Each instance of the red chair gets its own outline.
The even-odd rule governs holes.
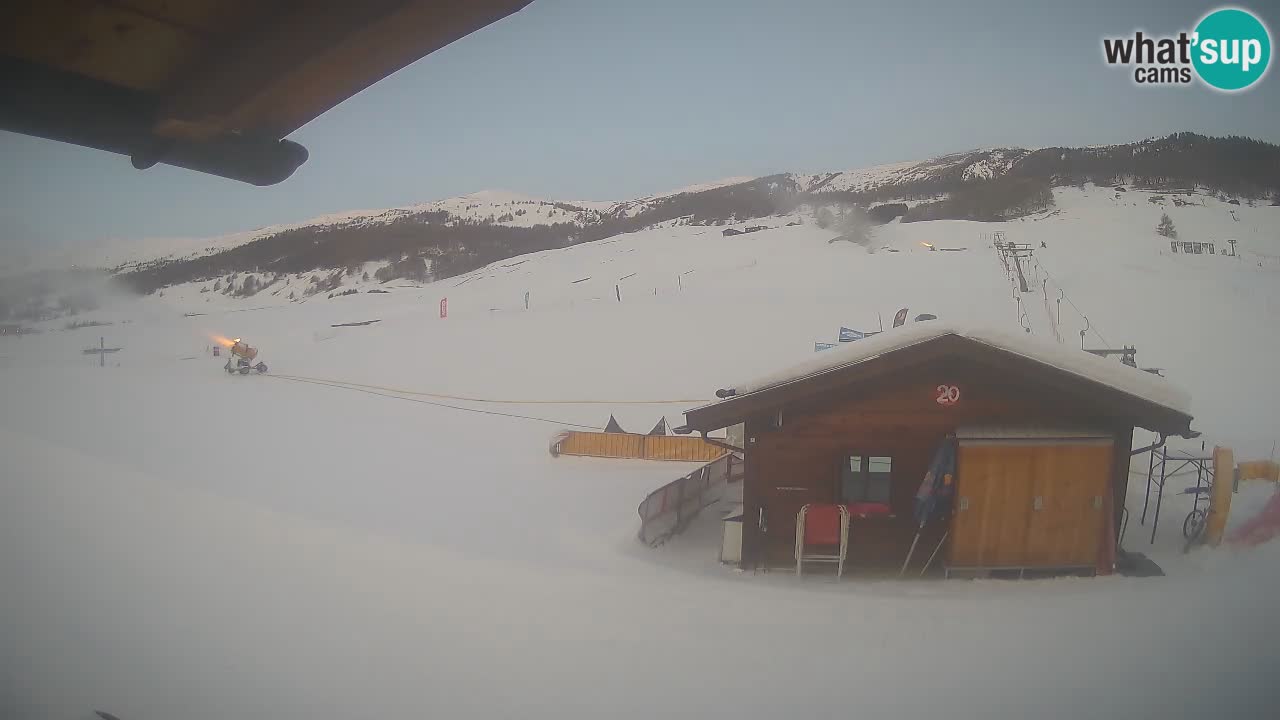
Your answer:
[[[851,517],[858,517],[862,518],[892,516],[890,507],[887,503],[869,502],[861,502],[859,503],[851,503],[846,506],[848,512]]]
[[[833,562],[837,564],[837,576],[842,577],[843,567],[847,554],[849,527],[849,514],[845,506],[832,504],[805,504],[797,514],[795,555],[797,576],[802,575],[803,562]],[[838,548],[837,555],[819,550],[809,551],[809,547],[829,549],[834,546]]]

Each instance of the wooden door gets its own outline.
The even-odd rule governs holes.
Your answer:
[[[1028,530],[1025,565],[1045,567],[1084,567],[1097,565],[1099,543],[1102,539],[1106,508],[1103,495],[1108,491],[1113,449],[1110,441],[1088,444],[1061,444],[1035,448],[1033,509]],[[1038,510],[1034,499],[1039,497]]]
[[[793,556],[796,535],[797,517],[801,507],[809,503],[829,502],[830,498],[824,495],[820,495],[817,488],[800,485],[791,485],[782,482],[768,485],[765,490],[766,524],[764,535],[767,554],[772,561],[785,561]]]
[[[1098,544],[1102,538],[1105,504],[1102,500],[1108,486],[1112,453],[1110,442],[1049,442],[1043,441],[1008,441],[961,445],[958,456],[956,509],[952,525],[950,564],[954,567],[1014,568],[1029,567],[1084,567],[1096,565]]]
[[[1031,503],[1031,483],[1034,455],[1031,447],[1016,445],[961,445],[957,462],[957,490],[950,550],[950,565],[958,567],[1012,567],[1021,565],[1028,530],[1029,516],[1025,510]]]

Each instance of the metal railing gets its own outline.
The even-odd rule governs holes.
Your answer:
[[[638,507],[641,524],[638,535],[639,539],[650,546],[654,546],[683,531],[702,509],[720,500],[728,484],[741,481],[745,469],[742,454],[730,452],[688,474],[650,493]]]

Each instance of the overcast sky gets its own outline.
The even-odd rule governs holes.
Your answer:
[[[704,1],[536,0],[527,9],[441,50],[342,104],[290,136],[310,149],[310,159],[291,179],[271,188],[257,188],[164,166],[139,173],[121,156],[0,132],[0,245],[90,243],[115,238],[204,236],[299,220],[337,210],[389,207],[497,187],[557,199],[622,199],[729,176],[855,168],[979,147],[1105,144],[1188,130],[1217,135],[1240,134],[1280,143],[1280,78],[1273,69],[1259,87],[1241,95],[1221,95],[1199,86],[1135,88],[1129,71],[1102,64],[1101,37],[1189,30],[1215,3],[1162,0],[1151,2],[884,2],[878,7],[841,0]],[[1280,9],[1271,1],[1251,5],[1276,32]]]

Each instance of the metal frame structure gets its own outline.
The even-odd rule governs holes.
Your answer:
[[[1150,509],[1153,486],[1156,494],[1149,544],[1154,544],[1160,516],[1165,484],[1171,478],[1181,474],[1189,466],[1196,470],[1196,487],[1184,490],[1182,494],[1195,494],[1192,513],[1198,512],[1201,499],[1206,496],[1214,481],[1213,456],[1171,456],[1167,448],[1156,448],[1151,451],[1149,458],[1149,468],[1143,510],[1139,523],[1144,526]],[[1169,467],[1170,461],[1178,463],[1171,471]],[[1155,473],[1158,467],[1159,473],[1158,480]]]
[[[90,355],[97,354],[99,357],[99,367],[105,367],[105,355],[118,352],[123,348],[117,347],[107,348],[105,345],[105,338],[100,336],[100,344],[98,348],[86,348],[82,351],[84,355]]]
[[[1019,288],[1022,293],[1032,292],[1022,268],[1020,260],[1024,258],[1031,259],[1034,255],[1034,250],[1030,244],[1022,243],[1015,243],[1011,241],[1002,243],[998,238],[994,244],[1001,257],[1002,261],[1008,270],[1008,259],[1013,259],[1013,266],[1019,281]]]

